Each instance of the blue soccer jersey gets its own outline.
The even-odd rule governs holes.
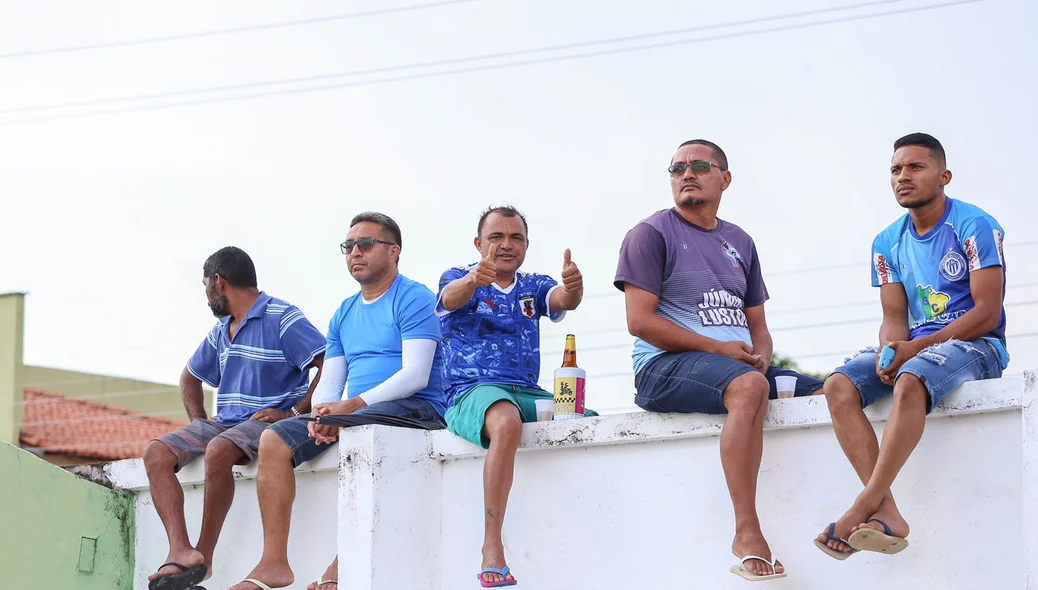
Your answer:
[[[536,388],[540,374],[539,319],[547,315],[554,321],[560,321],[565,313],[548,309],[550,293],[558,285],[554,279],[544,275],[517,272],[514,282],[506,289],[495,284],[477,288],[468,304],[448,313],[437,300],[436,314],[440,316],[444,362],[443,367],[444,384],[450,407],[457,395],[481,383],[496,383]],[[441,277],[439,283],[440,297],[446,284],[466,275],[473,266],[450,268]]]
[[[945,213],[936,226],[924,236],[917,234],[909,215],[905,215],[878,235],[873,243],[872,285],[877,286],[901,282],[907,296],[909,312],[910,339],[917,339],[939,331],[974,307],[970,289],[970,273],[983,268],[1001,266],[1003,275],[1003,302],[1005,294],[1005,264],[1002,247],[1004,231],[993,217],[974,205],[948,198]],[[1009,359],[1005,343],[1005,317],[1004,307],[997,327],[983,338],[997,348],[1004,369]]]

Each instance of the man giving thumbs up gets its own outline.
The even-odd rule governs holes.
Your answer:
[[[436,313],[440,316],[444,362],[444,382],[449,408],[445,416],[450,432],[488,449],[484,471],[485,535],[479,579],[483,587],[511,586],[517,583],[506,565],[501,535],[504,512],[513,477],[514,456],[521,437],[522,423],[536,420],[535,399],[552,399],[552,394],[539,388],[539,319],[545,315],[555,322],[561,321],[566,311],[576,309],[583,296],[582,276],[568,249],[563,253],[562,286],[549,276],[520,272],[528,244],[526,219],[513,207],[491,207],[481,214],[474,243],[482,259],[471,266],[448,269],[440,278]]]

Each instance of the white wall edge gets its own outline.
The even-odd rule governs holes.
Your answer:
[[[150,486],[142,458],[111,462],[104,466],[105,475],[116,488],[132,491],[146,491]],[[338,455],[333,448],[313,460],[305,463],[296,469],[296,473],[321,472],[338,472]],[[185,466],[177,475],[183,487],[204,485],[205,477],[204,459],[200,458]],[[233,467],[233,473],[236,480],[252,480],[257,478],[258,462],[254,461],[248,465]]]
[[[519,452],[540,451],[560,447],[605,445],[719,436],[724,423],[724,415],[688,414],[664,414],[636,412],[572,420],[524,424]],[[944,399],[943,404],[932,412],[930,419],[991,412],[1023,410],[1024,396],[1034,391],[1035,371],[1026,372],[994,380],[968,382]],[[771,400],[765,420],[765,430],[777,430],[831,426],[831,418],[823,395],[783,400]],[[427,432],[425,450],[432,459],[451,460],[485,456],[484,450],[446,431]],[[105,474],[115,487],[133,491],[146,490],[149,486],[142,459],[132,459],[105,464]],[[296,469],[297,473],[335,471],[339,469],[338,453],[328,452]],[[204,461],[198,460],[187,466],[177,475],[183,486],[204,485]],[[381,425],[352,428],[341,437],[339,445],[355,446],[371,440],[370,429],[390,429]],[[885,422],[889,416],[893,401],[889,397],[868,408],[865,413],[873,423]],[[258,465],[254,463],[233,468],[235,479],[256,479]]]
[[[682,439],[719,435],[724,424],[724,415],[689,414],[660,414],[645,412],[636,412],[572,420],[525,424],[519,452],[542,450],[558,447],[602,445]],[[1020,410],[1022,405],[1021,393],[1026,379],[1035,380],[1033,371],[1000,379],[967,383],[945,398],[944,403],[931,413],[931,418],[938,418],[992,412]],[[831,418],[823,395],[770,401],[765,421],[765,430],[779,430],[825,426],[831,426]],[[441,461],[484,456],[485,450],[446,432],[430,433],[433,456]],[[888,397],[865,410],[871,422],[880,423],[888,419],[892,406],[892,399]]]

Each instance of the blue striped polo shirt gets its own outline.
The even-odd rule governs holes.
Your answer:
[[[188,362],[187,368],[196,378],[217,389],[217,415],[212,419],[218,424],[229,427],[248,420],[255,412],[268,408],[288,410],[307,394],[309,383],[309,370],[315,357],[325,351],[326,339],[295,306],[261,292],[237,330],[232,341],[229,335],[230,316],[222,317],[216,324]]]

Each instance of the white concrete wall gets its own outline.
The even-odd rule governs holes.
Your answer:
[[[810,540],[844,511],[861,487],[838,447],[823,398],[773,401],[769,410],[758,498],[764,530],[790,575],[768,587],[805,589],[909,588],[1038,590],[1038,467],[1038,408],[1034,372],[1022,376],[965,385],[929,418],[922,442],[893,488],[912,529],[909,549],[896,556],[860,553],[840,563],[818,551]],[[505,528],[507,559],[522,587],[535,589],[744,588],[746,582],[728,573],[733,517],[717,454],[721,417],[637,413],[525,426]],[[365,426],[343,433],[338,470],[330,453],[300,470],[291,552],[299,589],[323,571],[334,543],[333,514],[339,514],[340,587],[352,590],[476,588],[482,538],[482,450],[444,432],[431,433]],[[252,470],[241,473],[236,502],[217,553],[216,579],[207,588],[224,588],[250,570],[262,547]],[[137,588],[165,555],[165,538],[150,502],[139,461],[110,464],[108,472],[117,485],[142,490],[138,501]],[[189,520],[195,532],[200,513],[201,489],[188,490]],[[880,429],[889,411],[889,401],[868,410],[871,418]],[[182,479],[195,487],[201,466],[184,472]]]
[[[323,572],[335,555],[337,514],[338,458],[333,448],[311,463],[297,469],[297,495],[294,507],[289,545],[292,564],[301,575],[293,588],[303,588]],[[214,557],[214,577],[203,584],[208,590],[222,590],[239,581],[248,574],[258,561],[262,550],[262,530],[256,493],[256,466],[252,465],[235,469],[236,480],[235,499],[226,521]],[[110,463],[106,469],[108,478],[117,486],[137,492],[136,509],[135,578],[134,590],[148,589],[147,578],[164,562],[168,547],[163,526],[155,511],[142,461],[137,459]],[[200,528],[204,491],[204,461],[200,459],[181,470],[179,477],[184,486],[186,519],[191,540],[196,542]]]

